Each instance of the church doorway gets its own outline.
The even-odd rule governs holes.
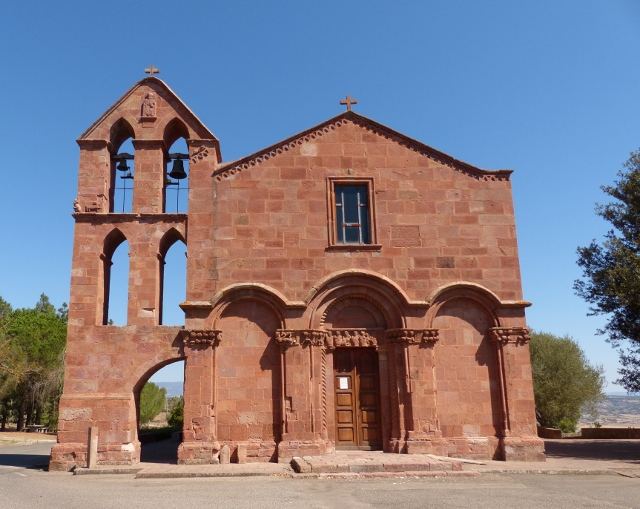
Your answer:
[[[379,383],[378,355],[375,348],[336,348],[334,355],[335,416],[336,428],[336,448],[344,450],[360,449],[365,450],[377,450],[382,448]]]

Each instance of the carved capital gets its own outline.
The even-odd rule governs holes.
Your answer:
[[[383,329],[332,329],[327,331],[326,342],[326,347],[331,350],[337,347],[376,347],[383,338]]]
[[[276,331],[276,335],[275,339],[277,344],[281,345],[282,347],[287,348],[300,345],[300,331],[296,330],[289,330],[281,329]]]
[[[388,342],[413,344],[428,343],[435,343],[439,338],[439,329],[391,329],[386,331],[386,338]]]
[[[504,344],[509,343],[523,344],[528,342],[530,340],[529,329],[525,327],[494,327],[490,329],[490,338],[491,342]]]
[[[327,331],[310,329],[292,330],[282,329],[276,331],[276,342],[286,348],[303,345],[318,346],[325,346]]]
[[[326,346],[326,339],[328,335],[328,331],[320,330],[304,330],[299,332],[302,332],[301,341],[302,345],[319,346]]]
[[[222,330],[182,330],[181,334],[184,345],[192,348],[203,347],[215,347],[219,346],[222,336]]]

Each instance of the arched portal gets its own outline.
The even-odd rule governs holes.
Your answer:
[[[144,462],[177,464],[177,450],[181,440],[176,440],[182,429],[182,422],[178,422],[184,403],[183,393],[184,383],[184,359],[177,358],[163,361],[147,371],[134,387],[134,397],[136,408],[137,430],[138,439],[141,445],[140,460]]]
[[[368,274],[349,275],[332,279],[320,288],[310,304],[313,311],[310,316],[310,328],[327,330],[329,335],[326,359],[328,377],[327,398],[327,430],[337,449],[391,449],[392,430],[400,427],[399,398],[396,380],[402,378],[403,362],[396,363],[394,345],[388,345],[386,336],[389,329],[401,329],[405,324],[402,302],[398,300],[398,293],[384,281]]]

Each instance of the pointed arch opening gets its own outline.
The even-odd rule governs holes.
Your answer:
[[[178,118],[175,118],[166,125],[164,133],[164,139],[165,145],[168,149],[165,155],[165,178],[163,198],[163,211],[167,213],[186,213],[188,209],[189,171],[189,152],[186,140],[189,139],[189,131],[185,124]]]
[[[186,300],[186,274],[187,252],[186,242],[182,234],[173,227],[161,239],[158,256],[159,266],[159,325],[184,325],[184,313],[178,305]]]
[[[135,152],[132,141],[135,137],[135,133],[131,125],[127,120],[121,118],[111,127],[110,134],[110,139],[112,150],[109,191],[109,212],[132,213],[133,194],[134,162]]]
[[[103,251],[101,258],[103,267],[102,274],[103,289],[102,296],[102,325],[127,325],[128,294],[129,258],[129,248],[126,236],[116,227],[105,239]]]

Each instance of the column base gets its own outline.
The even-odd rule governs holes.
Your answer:
[[[313,456],[328,454],[335,451],[335,446],[333,442],[329,440],[317,439],[312,440],[288,440],[279,442],[277,450],[278,456],[278,463],[289,463],[294,457]]]
[[[182,442],[178,448],[177,454],[178,458],[178,464],[183,464],[187,465],[192,464],[218,464],[219,462],[218,453],[221,447],[220,443],[216,441],[207,441],[205,442]]]
[[[547,461],[544,452],[544,441],[535,436],[530,436],[528,437],[507,437],[502,440],[503,444],[504,458],[508,461]]]

